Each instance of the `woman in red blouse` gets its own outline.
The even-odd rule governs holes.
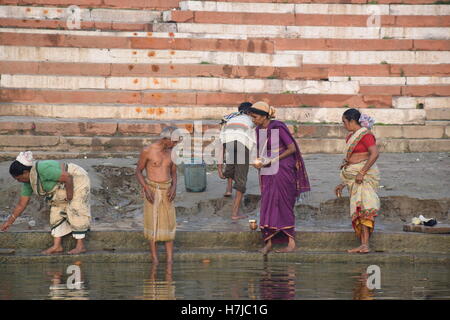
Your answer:
[[[350,132],[346,139],[345,157],[342,165],[340,174],[342,183],[335,188],[335,194],[341,198],[343,189],[347,186],[350,196],[350,212],[352,219],[352,225],[355,232],[361,243],[359,247],[349,250],[348,253],[366,253],[370,252],[369,245],[369,238],[374,229],[375,219],[380,208],[380,203],[379,198],[376,192],[379,186],[379,172],[375,163],[379,155],[375,137],[370,130],[374,122],[374,120],[366,115],[362,115],[357,109],[350,109],[344,112],[342,119],[344,127]]]

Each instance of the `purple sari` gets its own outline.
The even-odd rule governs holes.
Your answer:
[[[287,243],[290,237],[295,239],[295,220],[294,207],[296,202],[296,198],[305,192],[310,191],[310,186],[303,159],[298,145],[286,126],[283,122],[272,119],[267,129],[267,142],[263,140],[260,142],[264,145],[261,148],[259,138],[265,128],[259,127],[256,128],[258,154],[263,153],[265,148],[267,148],[267,156],[272,157],[280,155],[287,150],[287,146],[294,143],[296,148],[296,152],[278,162],[279,167],[277,173],[266,175],[260,171],[261,200],[260,217],[260,226],[264,241],[272,240],[272,243]],[[278,150],[271,150],[272,137],[274,133],[273,129],[278,129],[279,137]]]

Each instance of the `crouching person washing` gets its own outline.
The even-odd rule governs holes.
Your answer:
[[[42,252],[44,254],[53,254],[63,252],[62,241],[62,237],[70,233],[76,240],[76,247],[68,252],[70,254],[79,254],[87,251],[84,243],[85,235],[89,231],[91,219],[90,208],[90,180],[86,171],[78,165],[71,163],[62,163],[52,160],[34,161],[31,151],[22,152],[10,166],[10,173],[15,180],[23,183],[20,199],[11,216],[0,228],[1,231],[6,231],[23,212],[27,208],[31,195],[34,193],[45,198],[50,206],[50,220],[51,234],[54,239],[53,246]]]

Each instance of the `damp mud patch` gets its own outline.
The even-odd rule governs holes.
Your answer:
[[[135,163],[130,163],[124,166],[110,164],[93,164],[87,167],[92,183],[91,209],[93,218],[92,225],[96,230],[107,229],[132,229],[137,230],[142,228],[143,218],[143,197],[140,186],[135,178]],[[213,221],[216,217],[218,222],[228,221],[230,217],[233,199],[220,196],[215,190],[224,190],[224,182],[208,180],[208,188],[206,192],[200,193],[186,193],[183,183],[183,172],[178,170],[179,181],[175,205],[179,221],[196,220]],[[381,196],[381,208],[378,221],[406,223],[410,222],[412,217],[422,215],[435,218],[441,223],[449,223],[450,198],[438,199],[421,199],[404,196]],[[348,196],[340,199],[331,199],[324,201],[317,205],[312,205],[306,202],[295,207],[295,213],[298,221],[339,221],[348,222],[350,216]],[[42,198],[33,196],[27,209],[10,229],[14,231],[29,230],[47,230],[49,221],[49,208]],[[0,177],[0,221],[5,221],[13,209],[20,195],[20,184],[7,183],[6,177]],[[252,218],[259,217],[260,194],[245,194],[241,208],[241,212]]]

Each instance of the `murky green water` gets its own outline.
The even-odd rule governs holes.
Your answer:
[[[80,266],[81,288],[69,289],[66,284],[73,285],[76,273],[67,273],[68,264],[0,264],[0,299],[193,299],[197,300],[206,299],[392,299],[450,299],[450,269],[448,265],[435,265],[431,264],[409,265],[379,264],[381,275],[380,289],[369,290],[367,286],[367,265],[359,264],[325,263],[315,264],[307,263],[248,261],[176,262],[170,270],[164,262],[156,267],[145,263],[81,263],[73,261]]]

